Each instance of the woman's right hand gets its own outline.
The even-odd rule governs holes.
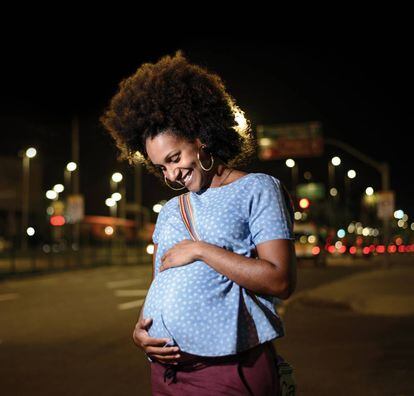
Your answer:
[[[145,319],[140,319],[136,325],[133,334],[133,341],[138,347],[144,351],[144,353],[152,359],[165,364],[175,364],[180,355],[179,354],[179,348],[175,346],[174,347],[164,346],[171,340],[167,338],[153,338],[149,336],[148,331],[152,323],[152,318],[147,318]]]

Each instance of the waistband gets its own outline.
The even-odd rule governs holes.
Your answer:
[[[277,356],[273,345],[271,341],[269,341],[234,355],[230,355],[213,357],[209,357],[192,355],[181,352],[182,358],[177,364],[164,364],[156,362],[156,364],[160,364],[166,368],[171,368],[178,371],[191,371],[201,369],[210,365],[229,364],[243,362],[247,360],[254,359],[264,351],[268,350],[273,356]]]

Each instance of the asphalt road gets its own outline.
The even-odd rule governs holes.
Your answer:
[[[149,364],[141,352],[134,346],[131,336],[146,290],[150,284],[151,270],[149,265],[105,267],[2,281],[0,285],[0,395],[69,395],[73,396],[90,395],[112,396],[150,395]],[[349,311],[290,304],[284,314],[287,336],[275,343],[278,351],[293,364],[298,385],[298,395],[396,395],[414,395],[414,318],[390,318],[359,315]],[[299,270],[298,292],[361,271],[371,270],[371,267],[347,267],[338,266],[327,268],[304,268]]]

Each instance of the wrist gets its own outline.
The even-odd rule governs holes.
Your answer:
[[[203,261],[205,256],[204,254],[207,243],[202,241],[197,241],[196,244],[195,255],[196,255],[195,259]]]

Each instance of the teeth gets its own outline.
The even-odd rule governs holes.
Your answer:
[[[192,171],[189,171],[189,173],[187,175],[183,180],[185,182],[187,182],[191,177]]]

